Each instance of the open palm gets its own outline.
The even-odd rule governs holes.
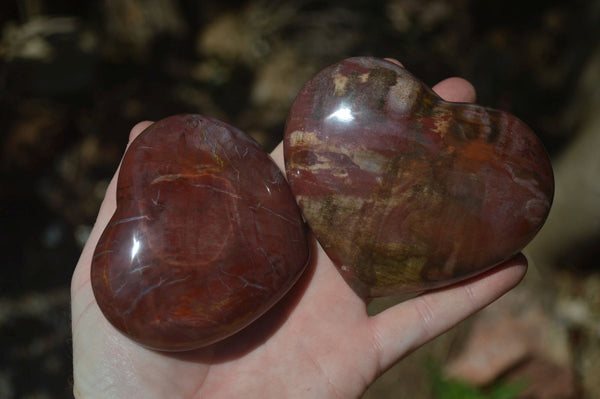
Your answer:
[[[358,398],[377,377],[408,353],[447,330],[471,314],[485,306],[515,286],[526,272],[526,260],[519,256],[483,275],[460,284],[422,294],[390,308],[375,316],[367,316],[365,301],[350,289],[319,245],[314,241],[311,261],[304,275],[284,299],[257,321],[239,333],[221,342],[199,350],[177,353],[164,353],[145,349],[119,333],[103,316],[94,298],[90,282],[91,258],[98,239],[116,207],[115,190],[117,178],[113,178],[105,197],[98,218],[75,270],[72,281],[72,308],[74,388],[75,397],[96,398],[296,398]],[[471,85],[462,79],[452,78],[440,83],[433,89],[447,101],[474,102],[475,93]],[[132,129],[130,141],[151,123],[143,121]],[[271,155],[283,170],[281,144]]]

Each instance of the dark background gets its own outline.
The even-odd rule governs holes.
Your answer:
[[[582,107],[575,90],[582,71],[600,42],[600,5],[599,1],[477,0],[278,1],[260,0],[244,1],[139,0],[117,1],[33,0],[0,2],[0,135],[2,155],[0,159],[0,254],[0,398],[35,397],[69,397],[71,388],[69,292],[70,276],[93,223],[105,189],[124,149],[130,128],[138,121],[159,119],[175,113],[192,112],[214,116],[246,131],[270,150],[281,138],[287,110],[299,87],[316,71],[347,56],[361,55],[396,58],[429,85],[451,75],[469,79],[477,89],[479,103],[507,110],[527,122],[544,142],[553,158],[571,143],[579,124]]]

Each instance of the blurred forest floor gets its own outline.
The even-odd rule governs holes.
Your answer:
[[[431,356],[443,364],[445,373],[481,387],[500,381],[527,381],[523,398],[600,398],[600,232],[600,36],[600,0],[557,1],[393,0],[358,1],[265,0],[204,2],[188,0],[111,0],[83,2],[72,0],[25,0],[0,2],[0,177],[0,220],[2,224],[0,282],[0,398],[55,398],[71,396],[69,278],[93,223],[103,194],[122,154],[131,127],[140,120],[156,120],[175,113],[193,112],[214,116],[244,130],[270,150],[281,139],[287,111],[301,85],[318,70],[345,57],[359,55],[396,58],[430,86],[448,76],[464,76],[476,86],[479,104],[507,110],[528,123],[546,144],[555,164],[557,183],[556,201],[547,225],[527,251],[532,267],[523,285],[496,304],[410,356],[379,379],[365,398],[429,398],[433,394],[423,360]],[[390,304],[390,298],[371,305],[372,312]]]

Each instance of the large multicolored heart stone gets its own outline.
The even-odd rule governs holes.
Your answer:
[[[304,217],[320,243],[346,280],[360,296],[373,297],[424,290],[447,285],[480,273],[512,257],[524,248],[544,223],[552,202],[554,187],[552,170],[548,155],[539,139],[523,122],[508,113],[471,104],[445,102],[403,67],[385,60],[366,57],[358,57],[344,60],[323,70],[304,85],[292,106],[286,125],[284,148],[287,177]]]
[[[117,208],[96,247],[91,270],[91,282],[98,305],[106,317],[118,330],[146,347],[162,350],[188,350],[208,345],[231,335],[251,323],[276,303],[295,283],[306,266],[309,254],[304,223],[284,176],[266,152],[254,141],[237,129],[217,120],[197,115],[177,115],[152,124],[131,144],[122,161],[117,186]]]

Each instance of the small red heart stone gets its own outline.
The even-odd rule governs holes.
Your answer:
[[[403,68],[388,61],[365,57],[346,59],[323,70],[304,85],[293,104],[287,122],[284,143],[287,177],[304,217],[318,240],[346,280],[360,296],[373,297],[436,288],[478,274],[512,257],[524,248],[542,226],[550,209],[554,188],[552,168],[543,144],[524,123],[508,113],[471,104],[446,102]]]
[[[208,345],[231,335],[245,327],[272,307],[295,283],[304,269],[309,255],[304,224],[287,182],[274,162],[258,144],[236,128],[214,119],[196,115],[179,115],[164,119],[151,125],[129,147],[120,166],[117,190],[117,209],[98,242],[92,262],[91,282],[98,305],[108,320],[121,332],[146,347],[161,350],[188,350]]]

